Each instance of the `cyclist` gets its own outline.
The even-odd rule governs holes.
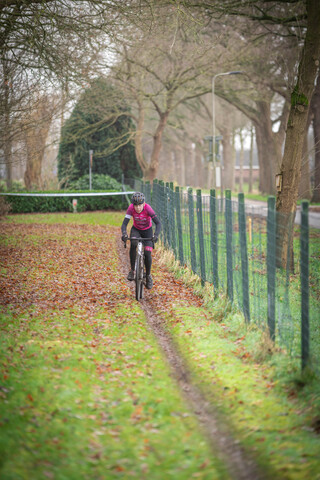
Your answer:
[[[135,192],[132,196],[131,200],[132,202],[128,208],[121,227],[122,237],[122,241],[126,241],[128,239],[127,230],[127,226],[132,216],[133,219],[133,225],[130,232],[130,237],[153,238],[145,242],[145,256],[146,278],[146,288],[151,289],[153,285],[151,270],[152,258],[151,253],[154,245],[157,241],[161,228],[161,224],[159,219],[150,205],[146,203],[144,194],[140,192]],[[134,280],[134,276],[137,241],[131,241],[130,252],[129,251],[131,268],[127,277],[130,281]],[[155,232],[153,235],[152,220],[156,226]]]

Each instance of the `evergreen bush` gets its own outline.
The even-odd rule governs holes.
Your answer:
[[[5,197],[5,201],[10,207],[10,213],[39,213],[62,212],[73,212],[73,207],[72,202],[74,198],[77,199],[77,211],[80,212],[87,211],[106,210],[110,209],[115,210],[125,209],[127,205],[125,202],[125,197],[121,195],[111,196],[88,196],[74,197],[70,196],[66,197],[46,197],[10,195]],[[81,193],[103,193],[107,190],[100,191],[102,190],[96,191],[92,190],[91,192],[87,191]],[[53,193],[51,190],[46,193]],[[80,193],[78,191],[74,193]]]
[[[116,180],[109,175],[97,174],[93,174],[91,180],[91,185],[93,190],[104,190],[109,191],[107,190],[121,191],[122,185]],[[89,189],[90,183],[89,174],[88,174],[81,177],[77,180],[71,183],[69,189],[72,190],[85,190]]]

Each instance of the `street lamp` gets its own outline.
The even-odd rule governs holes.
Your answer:
[[[221,186],[221,179],[218,186],[217,184],[216,165],[216,148],[215,139],[216,135],[215,122],[215,79],[220,76],[235,75],[244,73],[241,71],[229,71],[231,72],[227,72],[219,73],[217,74],[212,77],[212,116],[213,134],[212,138],[213,160],[213,167],[214,183],[214,187]]]
[[[93,150],[89,150],[89,188],[91,192],[92,186],[92,168],[93,154]]]

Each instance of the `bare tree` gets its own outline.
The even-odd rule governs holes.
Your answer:
[[[29,95],[37,86],[37,78],[30,79],[28,73],[20,66],[6,59],[2,58],[0,65],[0,71],[2,75],[3,81],[0,86],[0,148],[3,153],[1,163],[5,165],[6,169],[6,174],[7,188],[11,188],[13,167],[20,162],[23,155],[21,147],[22,136],[21,132],[22,128],[21,121],[23,115],[26,110]]]
[[[40,96],[31,106],[29,114],[25,116],[23,134],[26,147],[27,159],[26,169],[24,177],[26,188],[29,189],[42,187],[41,180],[41,171],[48,133],[50,128],[55,108],[53,98],[49,99],[48,96]]]
[[[110,67],[111,77],[123,90],[130,103],[135,106],[132,116],[135,120],[136,126],[135,141],[137,158],[146,179],[151,180],[156,177],[159,165],[159,156],[162,144],[163,133],[173,112],[182,104],[202,95],[211,90],[211,78],[213,71],[213,61],[216,53],[214,49],[213,36],[199,36],[199,26],[193,22],[192,28],[180,22],[179,16],[171,18],[169,9],[167,16],[155,16],[155,24],[151,32],[144,30],[144,23],[138,30],[137,26],[124,38],[124,32],[114,46],[119,61]],[[143,143],[146,135],[152,138],[152,147],[150,159],[143,158]],[[150,130],[146,130],[146,121]]]
[[[12,178],[12,167],[28,156],[21,149],[22,143],[22,121],[24,131],[28,131],[28,143],[30,147],[32,128],[26,128],[27,105],[34,100],[35,92],[48,92],[69,86],[69,93],[90,76],[90,69],[96,54],[95,48],[104,19],[99,20],[99,11],[104,11],[106,5],[98,7],[98,2],[74,2],[29,0],[25,2],[11,0],[0,1],[0,69],[4,80],[0,87],[0,121],[1,125],[0,146],[3,152],[3,162],[6,166],[7,186],[11,188]],[[32,124],[37,117],[36,113],[32,119]],[[111,10],[113,3],[109,1]],[[25,178],[29,178],[28,172]]]
[[[298,45],[303,45],[298,64],[298,71],[293,71],[295,81],[293,85],[289,85],[287,91],[290,95],[290,110],[286,128],[286,132],[284,152],[278,172],[282,177],[282,188],[277,195],[277,210],[280,215],[281,223],[278,224],[279,252],[281,256],[280,264],[285,267],[287,263],[289,248],[288,249],[289,240],[292,236],[292,218],[295,214],[300,178],[303,147],[308,118],[308,112],[319,68],[320,46],[320,9],[318,0],[298,0],[271,2],[249,0],[245,2],[238,0],[226,0],[222,2],[205,2],[197,7],[205,8],[214,15],[236,15],[251,19],[263,27],[266,33],[270,32],[273,45],[275,38],[285,38],[285,36],[295,36]],[[258,125],[255,123],[257,140],[259,139]]]
[[[216,88],[216,94],[233,105],[247,117],[255,127],[260,171],[260,190],[264,193],[275,194],[275,174],[281,163],[282,147],[284,140],[289,108],[288,83],[293,79],[292,72],[297,56],[291,37],[286,43],[278,40],[276,49],[267,37],[263,36],[255,44],[254,37],[263,33],[260,28],[255,30],[250,27],[248,36],[241,36],[238,42],[238,49],[241,60],[241,69],[245,74],[247,88],[239,90],[233,88],[233,82],[220,82]]]

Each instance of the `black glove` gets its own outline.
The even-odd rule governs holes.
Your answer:
[[[152,239],[153,243],[156,243],[158,240],[158,236],[157,235],[153,235]]]
[[[126,242],[128,239],[128,235],[127,234],[123,234],[121,238],[123,242]]]

